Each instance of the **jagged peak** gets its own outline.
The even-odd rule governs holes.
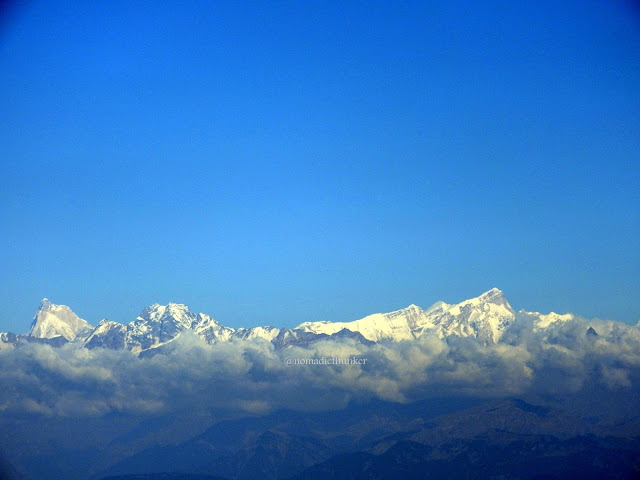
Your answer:
[[[156,312],[154,311],[165,310],[190,311],[189,307],[185,304],[172,302],[170,302],[165,305],[157,303],[154,303],[144,308],[143,311]]]
[[[479,298],[489,300],[491,300],[495,298],[504,297],[504,292],[498,288],[495,287],[485,292],[477,298]]]
[[[443,301],[437,301],[426,309],[427,310],[424,310],[425,313],[430,314],[434,312],[441,311],[450,306],[450,305],[446,303]]]
[[[87,328],[93,328],[90,324],[83,319],[77,316],[68,306],[52,304],[46,297],[41,302],[32,322],[28,336],[39,338],[46,338],[63,337],[70,341],[73,340],[80,331]]]
[[[493,287],[488,291],[484,293],[497,293],[502,294],[503,292],[502,290],[496,287]]]
[[[450,304],[440,301],[425,309],[415,304],[390,312],[373,314],[350,322],[319,321],[302,323],[292,329],[269,326],[234,329],[226,327],[207,314],[192,312],[186,304],[173,302],[162,305],[156,302],[146,307],[136,319],[128,324],[102,319],[98,326],[103,329],[120,327],[130,329],[133,335],[151,332],[158,328],[162,333],[191,329],[197,334],[215,339],[226,338],[235,332],[247,337],[256,336],[269,337],[273,331],[279,338],[310,333],[331,335],[342,330],[357,331],[367,339],[375,341],[388,338],[399,340],[414,338],[428,331],[443,335],[468,335],[480,332],[489,340],[498,341],[502,333],[516,316],[501,289],[494,287],[478,296],[455,304]],[[88,326],[84,320],[80,319],[66,306],[52,304],[48,299],[44,298],[29,335],[42,336],[62,335],[69,339],[75,337],[81,326]],[[520,315],[526,314],[538,317],[535,323],[536,328],[543,328],[556,321],[572,319],[573,315],[541,314],[521,311]]]
[[[41,312],[51,311],[59,309],[67,310],[71,311],[71,308],[69,306],[62,304],[56,304],[52,302],[47,298],[45,296],[39,304],[36,313]]]
[[[586,334],[587,336],[598,337],[599,335],[595,329],[591,326],[589,326],[588,330],[587,328]]]
[[[97,326],[106,325],[113,325],[117,324],[121,325],[120,322],[118,322],[111,320],[107,318],[103,318],[98,324]]]
[[[471,301],[476,300],[480,303],[490,303],[506,307],[508,310],[513,311],[513,309],[506,298],[503,291],[495,287],[484,293],[475,299]]]
[[[192,313],[188,306],[186,304],[176,303],[171,302],[166,305],[165,310],[165,311],[170,313],[173,314],[185,314]]]

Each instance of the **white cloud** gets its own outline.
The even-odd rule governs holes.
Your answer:
[[[600,336],[586,336],[586,322],[577,319],[540,334],[524,329],[507,344],[484,345],[471,338],[452,337],[447,340],[428,335],[412,341],[366,346],[351,339],[323,340],[309,346],[277,350],[269,343],[260,340],[225,342],[209,345],[195,334],[185,333],[171,345],[171,350],[148,358],[139,358],[129,352],[104,349],[90,350],[71,345],[58,348],[37,344],[25,344],[17,348],[0,351],[0,411],[36,413],[46,415],[100,415],[111,412],[160,413],[168,411],[226,409],[259,415],[280,408],[300,410],[318,410],[342,408],[351,400],[373,398],[401,402],[417,400],[433,393],[454,395],[511,396],[532,393],[546,394],[576,392],[592,381],[608,389],[634,388],[634,373],[640,365],[640,333],[637,328],[606,322],[592,322]],[[362,358],[365,363],[346,365],[285,365],[285,358]]]

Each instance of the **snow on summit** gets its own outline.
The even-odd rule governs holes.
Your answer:
[[[303,323],[292,329],[267,326],[234,329],[225,326],[207,314],[191,312],[185,304],[171,303],[166,305],[154,304],[144,309],[136,319],[125,325],[104,319],[94,328],[64,305],[54,305],[44,298],[35,316],[28,336],[43,339],[63,339],[91,348],[126,349],[136,354],[165,347],[187,331],[192,332],[210,344],[222,342],[263,341],[271,343],[277,348],[287,348],[292,345],[306,345],[324,338],[350,338],[361,343],[410,341],[426,335],[433,335],[440,338],[457,337],[471,337],[486,345],[497,343],[525,327],[537,333],[573,321],[576,317],[570,314],[563,315],[521,311],[515,312],[500,289],[493,288],[479,296],[451,305],[440,300],[426,309],[413,305],[387,313],[377,313],[349,322],[316,321]],[[17,343],[6,338],[0,340],[4,346]]]
[[[68,306],[52,304],[46,297],[42,301],[34,317],[29,334],[31,337],[50,339],[63,336],[66,340],[71,341],[75,339],[79,332],[86,329],[94,329],[90,324],[76,315]]]
[[[397,341],[413,339],[429,331],[435,333],[441,338],[452,334],[460,336],[474,336],[488,343],[494,343],[498,341],[506,328],[515,318],[515,314],[501,290],[494,288],[477,297],[457,304],[450,305],[440,301],[425,310],[415,305],[389,313],[377,313],[352,322],[304,322],[296,328],[308,332],[331,335],[345,328],[361,334],[370,341],[390,340]]]

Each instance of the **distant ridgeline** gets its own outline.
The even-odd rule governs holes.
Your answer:
[[[137,318],[127,325],[104,319],[95,328],[79,317],[67,306],[53,304],[44,298],[34,317],[29,333],[25,335],[0,334],[0,348],[18,345],[22,342],[37,342],[60,346],[69,342],[89,348],[125,349],[140,355],[148,355],[164,350],[184,332],[191,331],[210,344],[248,340],[261,340],[272,343],[275,348],[286,348],[290,346],[302,346],[330,338],[350,338],[362,343],[411,341],[428,334],[439,338],[456,337],[474,338],[483,346],[503,342],[512,344],[524,335],[549,336],[556,328],[570,324],[582,325],[584,335],[597,336],[598,332],[592,323],[571,314],[541,313],[523,311],[515,312],[500,289],[494,288],[476,298],[453,304],[438,302],[425,310],[415,305],[389,313],[378,313],[350,322],[305,322],[292,329],[267,326],[235,329],[224,326],[205,313],[192,313],[186,305],[173,303],[166,305],[155,304],[145,308]],[[625,324],[617,324],[619,328],[625,328]]]

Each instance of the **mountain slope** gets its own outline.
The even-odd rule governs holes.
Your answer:
[[[236,330],[221,325],[207,314],[191,312],[185,304],[170,303],[166,306],[154,304],[144,309],[135,320],[126,325],[107,320],[102,320],[89,336],[84,344],[90,348],[103,347],[115,349],[127,349],[133,352],[138,353],[163,346],[177,338],[183,331],[192,330],[210,343],[229,340]]]
[[[80,332],[93,328],[90,324],[76,315],[68,306],[51,304],[45,297],[41,303],[38,310],[35,315],[28,335],[32,337],[46,339],[52,339],[58,337],[62,337],[69,341],[74,340]]]
[[[494,343],[499,341],[507,327],[515,320],[516,316],[501,290],[494,288],[476,298],[467,300],[457,304],[450,305],[443,302],[438,302],[425,311],[415,305],[391,313],[370,315],[362,319],[351,322],[307,322],[299,325],[296,329],[317,334],[325,334],[330,335],[344,329],[360,333],[367,339],[373,341],[388,340],[397,341],[414,339],[427,332],[434,333],[442,338],[451,335],[475,337],[487,343]]]

